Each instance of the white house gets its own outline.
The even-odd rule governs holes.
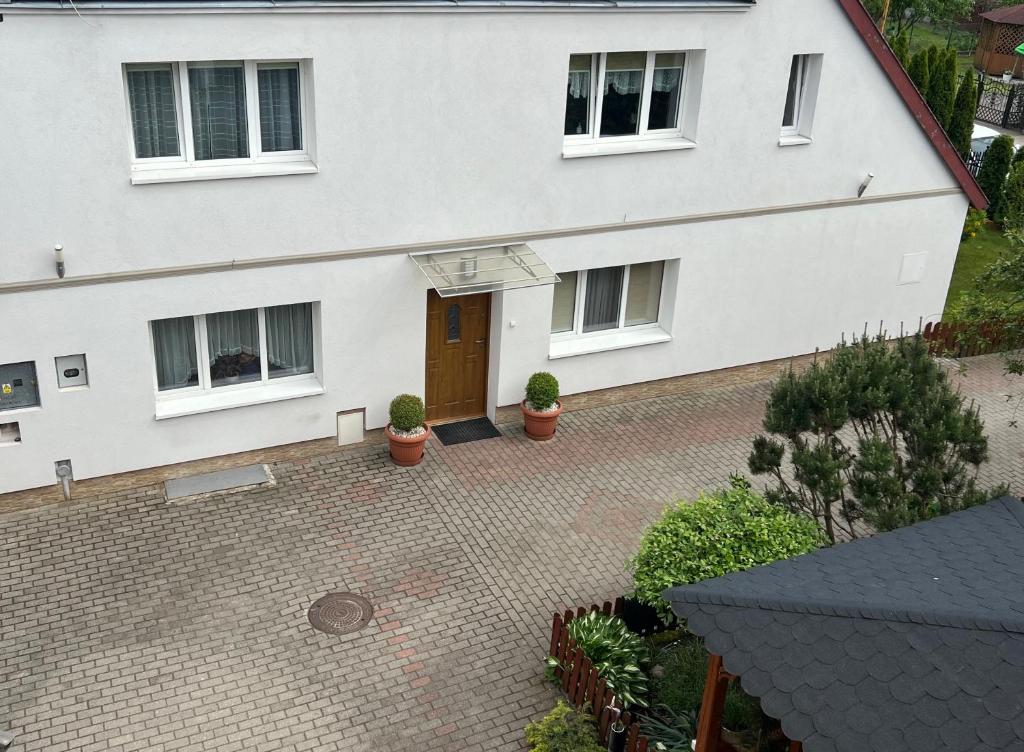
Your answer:
[[[78,479],[335,435],[386,424],[389,399],[400,392],[425,393],[431,418],[486,414],[519,401],[529,373],[549,369],[567,394],[807,353],[867,324],[895,327],[940,315],[966,208],[986,201],[857,0],[274,0],[0,0],[0,493],[52,484],[57,461],[70,459]]]

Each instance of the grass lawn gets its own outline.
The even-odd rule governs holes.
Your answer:
[[[986,223],[974,238],[967,238],[960,245],[951,280],[944,311],[948,314],[952,302],[958,297],[960,292],[970,288],[975,278],[990,264],[1006,251],[1010,245],[994,225]]]
[[[914,27],[910,44],[910,53],[914,54],[921,49],[929,47],[934,44],[941,49],[946,49],[948,34],[945,30],[935,30],[920,22]],[[957,66],[958,76],[962,77],[964,71],[973,70],[973,55],[959,55],[957,59]]]

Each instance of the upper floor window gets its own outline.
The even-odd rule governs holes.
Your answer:
[[[576,54],[570,55],[565,114],[565,156],[692,146],[694,118],[687,119],[687,107],[695,108],[699,86],[689,87],[694,67],[703,68],[702,52],[651,52]]]
[[[561,281],[554,285],[551,332],[557,335],[581,335],[656,324],[659,320],[664,270],[664,261],[568,272],[559,275]]]
[[[203,391],[244,384],[265,384],[274,379],[311,374],[314,370],[314,323],[312,302],[263,308],[247,309],[151,321],[151,328],[154,353],[156,389],[161,392],[173,390]]]
[[[782,144],[809,142],[819,82],[822,56],[818,54],[801,54],[793,56],[790,69],[781,130]]]
[[[308,146],[311,130],[308,123],[308,84],[304,61],[216,61],[212,62],[181,62],[126,65],[124,71],[134,150],[133,183],[315,171]]]

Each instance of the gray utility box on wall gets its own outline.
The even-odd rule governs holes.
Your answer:
[[[84,353],[75,355],[61,356],[55,358],[58,388],[63,389],[88,386],[88,378],[86,366],[86,359]]]
[[[36,371],[34,362],[29,361],[17,363],[0,364],[0,410],[10,410],[38,406],[40,402]]]

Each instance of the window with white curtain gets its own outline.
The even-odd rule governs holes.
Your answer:
[[[567,142],[597,139],[621,137],[650,138],[680,137],[686,69],[684,52],[647,52],[640,51],[570,55],[566,103],[565,134]]]
[[[306,61],[234,61],[176,62],[124,65],[124,73],[134,150],[134,170],[155,170],[271,164],[310,160],[307,151]]]
[[[657,326],[659,318],[664,270],[664,261],[575,271],[559,274],[560,280],[554,287],[551,329],[552,335],[565,336],[597,334],[643,326]]]
[[[151,321],[157,391],[164,392],[173,390],[202,391],[240,385],[264,384],[276,379],[314,374],[314,307],[311,302],[270,307],[246,309]]]

